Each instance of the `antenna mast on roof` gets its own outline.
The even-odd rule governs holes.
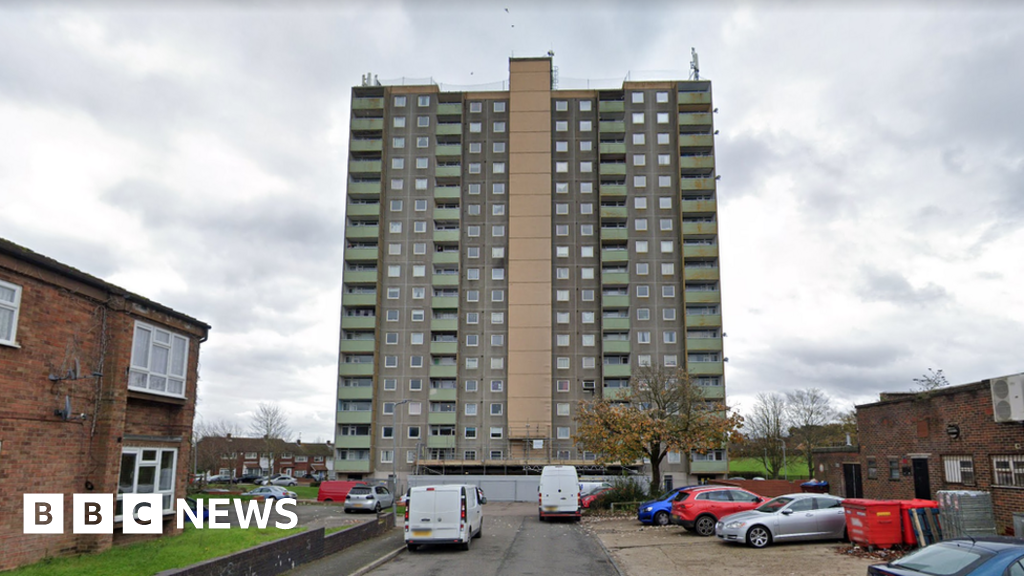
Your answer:
[[[691,80],[700,80],[699,73],[699,62],[698,55],[695,50],[695,48],[691,47],[691,59],[690,68],[691,72],[690,77]]]

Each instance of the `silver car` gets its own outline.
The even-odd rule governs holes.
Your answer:
[[[360,510],[380,512],[384,508],[388,508],[392,506],[394,502],[394,497],[384,486],[375,486],[357,485],[350,489],[344,501],[344,511],[348,512]]]
[[[845,515],[841,498],[825,494],[797,493],[773,498],[755,509],[726,516],[716,523],[715,534],[724,541],[746,543],[755,548],[762,548],[774,542],[825,539],[846,539]]]

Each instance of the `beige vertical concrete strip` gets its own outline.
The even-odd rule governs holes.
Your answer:
[[[550,214],[551,172],[550,96],[551,62],[550,58],[510,60],[510,115],[509,254],[509,330],[507,412],[509,438],[534,438],[551,435],[552,371],[551,349],[552,305],[551,218]]]

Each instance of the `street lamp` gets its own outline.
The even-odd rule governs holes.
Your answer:
[[[392,415],[392,428],[393,450],[392,458],[393,470],[392,477],[393,513],[394,523],[397,527],[397,490],[398,486],[397,477],[397,439],[398,431],[396,423],[396,417],[398,410],[398,406],[410,402],[410,398],[394,403]]]

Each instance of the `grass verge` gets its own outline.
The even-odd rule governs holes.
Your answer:
[[[49,559],[8,572],[4,572],[2,576],[149,576],[168,569],[178,568],[226,555],[303,531],[304,527],[285,530],[275,528],[259,529],[197,529],[187,524],[182,534],[110,549],[102,553]]]
[[[763,464],[759,461],[753,458],[730,458],[729,463],[729,470],[730,476],[743,473],[748,474],[754,473],[766,478],[768,477]],[[780,470],[778,478],[785,479],[787,470],[790,479],[794,479],[807,478],[808,471],[806,461],[801,458],[797,458],[789,457],[786,469]]]

